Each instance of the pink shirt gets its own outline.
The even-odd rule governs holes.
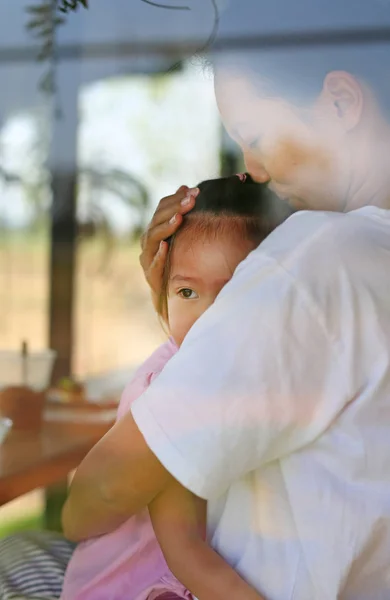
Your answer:
[[[148,511],[145,510],[131,518],[112,533],[79,544],[72,557],[66,571],[61,600],[152,600],[162,593],[171,592],[185,599],[190,600],[192,597],[188,590],[177,580],[169,570],[154,534]],[[124,392],[120,402],[117,418],[121,418],[129,409],[132,403],[145,391],[156,376],[161,372],[165,365],[177,350],[176,344],[170,340],[164,344],[140,367],[135,376]]]

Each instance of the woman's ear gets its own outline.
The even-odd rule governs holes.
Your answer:
[[[322,99],[326,101],[334,115],[335,119],[337,119],[346,132],[355,128],[360,122],[362,117],[365,97],[364,89],[361,83],[353,76],[349,73],[344,71],[333,71],[328,73],[324,80],[322,94]]]

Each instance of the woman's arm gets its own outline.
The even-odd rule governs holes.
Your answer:
[[[77,542],[111,532],[132,516],[148,505],[173,479],[147,445],[131,414],[127,412],[93,448],[79,466],[71,483],[68,497],[62,512],[62,522],[64,534],[68,539]]]
[[[171,571],[184,586],[199,600],[264,600],[264,598],[243,580],[225,560],[220,557],[205,541],[206,517],[206,502],[195,496],[175,481],[150,504],[149,509],[155,533],[168,565]]]
[[[91,451],[80,465],[72,482],[68,499],[63,509],[63,529],[66,536],[74,541],[78,541],[110,532],[137,512],[137,508],[145,508],[148,503],[163,487],[171,477],[165,470],[150,450],[138,429],[129,410],[135,400],[140,397],[147,387],[152,377],[157,375],[174,355],[177,349],[173,343],[168,341],[160,346],[139,368],[123,392],[119,406],[116,424]]]

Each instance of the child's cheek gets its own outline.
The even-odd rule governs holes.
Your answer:
[[[190,307],[190,303],[178,297],[168,300],[169,328],[170,332],[176,343],[176,344],[180,346],[193,323]]]

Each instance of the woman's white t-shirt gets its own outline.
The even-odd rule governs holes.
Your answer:
[[[382,600],[390,598],[390,211],[369,207],[347,213],[298,212],[274,232],[239,267],[214,304],[192,328],[178,353],[132,409],[135,420],[151,449],[178,481],[209,502],[208,524],[210,540],[215,549],[269,600]]]

